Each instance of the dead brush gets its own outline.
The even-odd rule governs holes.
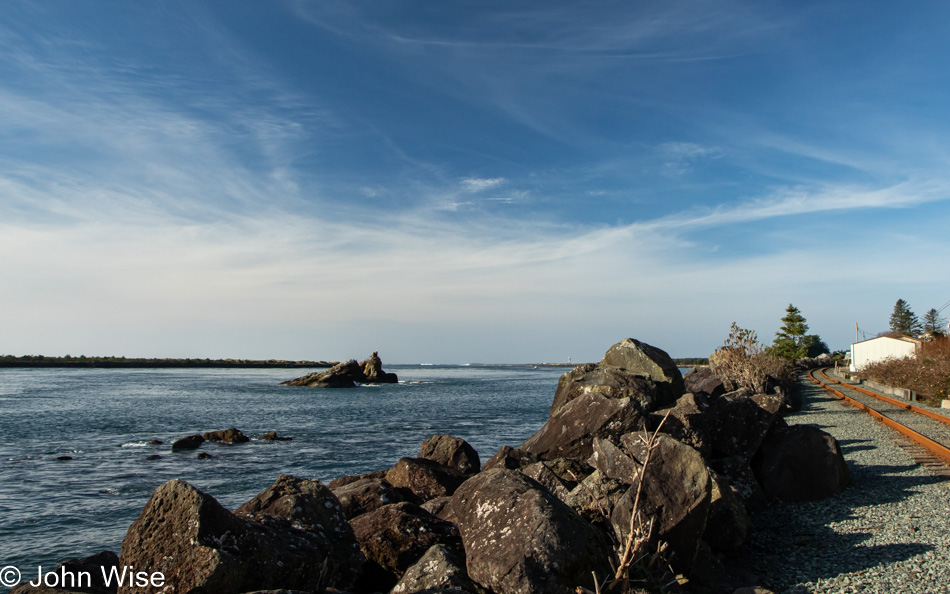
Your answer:
[[[627,536],[610,534],[613,541],[615,558],[610,558],[611,574],[601,580],[593,571],[594,591],[581,587],[576,588],[576,594],[603,594],[607,593],[626,594],[666,590],[675,583],[685,583],[685,578],[675,573],[669,565],[667,543],[655,540],[656,517],[644,518],[641,508],[643,487],[653,451],[657,446],[657,438],[670,413],[668,412],[652,434],[642,433],[639,438],[646,444],[646,455],[643,464],[634,478],[637,482],[637,488],[631,513]],[[610,520],[609,514],[596,495],[583,482],[579,481],[609,524]]]

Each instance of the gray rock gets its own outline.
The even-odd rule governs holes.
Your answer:
[[[451,496],[468,476],[455,469],[425,458],[402,458],[386,474],[385,478],[393,487],[407,489],[413,493],[421,502],[437,497]]]
[[[363,478],[332,489],[332,491],[339,501],[343,511],[347,518],[351,519],[389,504],[398,503],[406,500],[401,491],[395,488],[383,478]]]
[[[515,470],[538,461],[538,457],[531,453],[505,445],[500,448],[484,465],[482,471],[494,468],[503,468]]]

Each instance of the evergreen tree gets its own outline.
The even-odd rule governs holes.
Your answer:
[[[801,314],[798,308],[790,303],[782,320],[783,324],[776,335],[770,350],[774,355],[791,360],[799,359],[807,356],[810,342],[805,339],[808,326],[805,319]]]
[[[915,336],[920,333],[922,327],[918,318],[903,299],[898,299],[891,314],[889,323],[891,331],[899,334]]]
[[[803,341],[806,347],[806,356],[810,358],[818,357],[820,355],[830,353],[830,349],[826,343],[817,335],[811,334],[813,335],[807,335],[803,337]]]
[[[941,316],[938,310],[932,308],[923,316],[923,322],[924,330],[929,332],[932,334],[942,334],[947,320]]]

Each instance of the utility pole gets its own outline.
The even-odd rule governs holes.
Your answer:
[[[859,333],[858,324],[856,321],[855,326],[855,342],[858,342],[858,335]]]

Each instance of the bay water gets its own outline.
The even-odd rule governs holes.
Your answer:
[[[544,424],[559,377],[567,368],[522,366],[386,366],[399,375],[400,384],[341,390],[324,390],[278,385],[312,370],[290,369],[0,369],[0,566],[17,566],[28,577],[40,565],[48,569],[68,557],[87,556],[108,548],[117,552],[124,535],[156,487],[173,478],[184,479],[230,508],[238,507],[285,473],[328,481],[339,476],[389,468],[400,458],[417,456],[422,440],[437,434],[450,434],[467,440],[486,461],[501,445],[517,446]],[[203,444],[199,451],[213,455],[209,460],[197,459],[195,451],[171,452],[170,443],[184,435],[232,427],[240,428],[253,441],[235,445]],[[292,437],[293,441],[269,442],[256,439],[268,431]]]

